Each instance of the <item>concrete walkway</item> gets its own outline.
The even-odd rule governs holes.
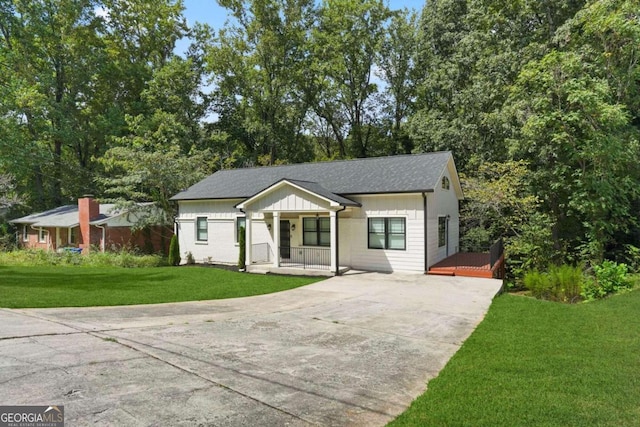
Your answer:
[[[253,297],[212,301],[122,307],[0,310],[0,404],[64,404],[67,425],[171,425],[178,426],[205,425],[384,425],[405,409],[425,389],[427,381],[436,376],[484,316],[502,283],[498,280],[401,274],[354,273],[285,292]]]

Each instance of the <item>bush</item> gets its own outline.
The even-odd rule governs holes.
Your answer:
[[[619,264],[613,261],[605,260],[599,265],[593,267],[595,278],[585,288],[582,295],[586,300],[592,300],[605,297],[610,294],[631,288],[632,284],[627,275],[628,271],[627,265],[622,263]]]
[[[246,263],[246,256],[245,233],[245,228],[240,226],[238,240],[239,249],[238,268],[244,271]]]
[[[174,266],[179,265],[181,261],[179,245],[178,240],[176,235],[174,234],[171,239],[168,257],[168,261],[169,265]]]
[[[94,251],[83,255],[64,251],[59,253],[37,249],[29,249],[0,253],[0,265],[25,266],[80,266],[103,267],[115,266],[131,268],[144,267],[153,267],[166,265],[166,260],[162,257],[158,255],[139,255],[133,252],[126,250],[121,250],[117,252],[104,252]]]
[[[585,277],[581,267],[575,267],[567,265],[551,266],[547,272],[543,273],[535,270],[525,273],[523,280],[525,287],[531,291],[532,296],[541,299],[574,303],[580,298],[585,281]]]

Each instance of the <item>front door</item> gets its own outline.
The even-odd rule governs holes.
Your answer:
[[[290,258],[290,222],[287,220],[280,220],[280,254],[281,258],[288,259]]]

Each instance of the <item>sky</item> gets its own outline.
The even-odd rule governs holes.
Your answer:
[[[195,22],[200,22],[207,23],[217,31],[223,26],[227,18],[227,11],[223,8],[214,0],[184,0],[185,10],[184,14],[190,26]],[[425,4],[425,0],[388,0],[389,9],[395,10],[404,8],[413,9],[420,11]],[[175,52],[181,54],[187,50],[189,43],[189,39],[181,39],[176,44]]]

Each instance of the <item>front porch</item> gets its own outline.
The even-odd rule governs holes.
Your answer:
[[[245,224],[246,270],[250,272],[337,276],[349,268],[339,265],[339,214],[359,205],[360,204],[331,193],[314,183],[289,180],[283,180],[235,206],[245,212]]]

